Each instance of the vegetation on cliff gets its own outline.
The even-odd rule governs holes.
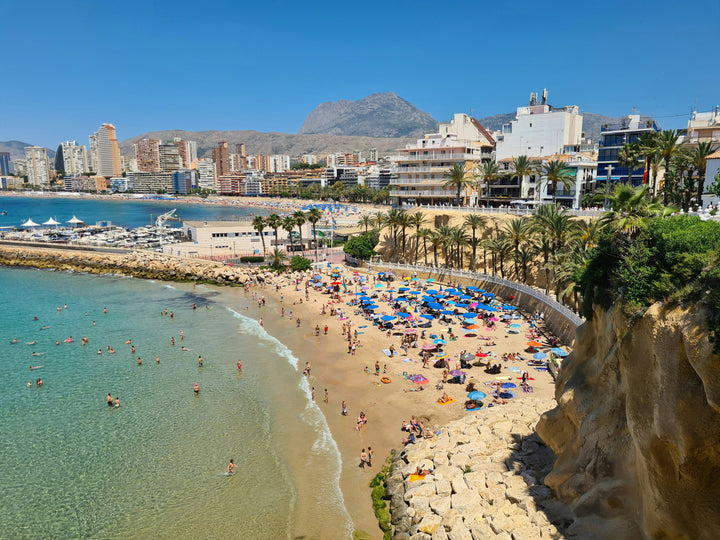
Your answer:
[[[594,304],[606,308],[621,297],[626,314],[631,315],[643,312],[645,308],[658,301],[673,304],[694,301],[704,302],[708,309],[709,338],[715,345],[715,350],[720,351],[720,223],[712,221],[704,222],[693,216],[653,217],[636,223],[631,231],[611,228],[604,229],[585,266],[577,272],[574,279],[584,294],[583,308],[586,316],[590,316]]]

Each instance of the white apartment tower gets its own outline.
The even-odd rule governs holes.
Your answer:
[[[96,172],[101,176],[110,177],[122,175],[122,163],[118,140],[116,136],[116,131],[114,125],[106,123],[102,125],[94,135],[90,137],[91,154],[93,154],[93,146],[95,146],[94,158],[92,161],[97,164]]]
[[[508,158],[513,158],[521,156],[538,157],[560,154],[577,149],[581,142],[583,118],[579,113],[579,108],[575,105],[558,108],[552,106],[547,103],[547,90],[544,90],[540,101],[535,93],[531,93],[529,105],[517,108],[516,118],[509,124],[504,125],[501,131],[496,133],[496,157],[498,161]]]
[[[215,190],[216,189],[215,180],[215,173],[214,164],[211,159],[197,159],[198,181],[199,188]]]
[[[83,145],[79,145],[74,141],[67,141],[60,144],[56,152],[55,165],[56,170],[63,170],[67,175],[81,174],[90,170],[88,161],[87,148]]]
[[[50,165],[47,153],[47,149],[43,147],[33,146],[27,146],[25,150],[28,181],[31,185],[36,186],[45,185],[49,184],[49,177]]]

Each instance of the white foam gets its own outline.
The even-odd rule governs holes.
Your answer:
[[[344,503],[344,498],[339,483],[342,467],[342,458],[336,442],[333,437],[326,419],[319,406],[312,398],[312,392],[307,377],[301,376],[298,385],[305,395],[307,400],[306,406],[300,417],[312,430],[317,436],[312,446],[313,453],[317,454],[322,453],[328,454],[329,460],[334,466],[330,472],[333,479],[332,494],[333,499],[327,500],[337,500],[342,513],[346,518],[348,537],[352,536],[352,521]],[[272,344],[274,352],[279,356],[285,358],[297,373],[299,360],[288,347],[266,331],[257,320],[246,316],[226,307],[232,313],[234,317],[240,320],[240,327],[243,332],[257,337]]]

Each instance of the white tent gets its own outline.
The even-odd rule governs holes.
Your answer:
[[[26,222],[22,224],[22,227],[34,227],[39,226],[39,224],[34,222],[31,218],[26,221]]]
[[[50,219],[43,223],[43,225],[54,226],[60,225],[60,222],[57,221],[51,217]]]
[[[79,219],[74,215],[73,216],[73,217],[69,220],[66,222],[74,225],[82,224],[86,223],[85,222]]]

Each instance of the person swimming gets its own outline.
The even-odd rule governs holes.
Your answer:
[[[195,383],[194,386],[193,390],[195,394],[199,394],[200,389],[198,383]]]
[[[228,464],[227,470],[228,474],[233,475],[237,466],[234,462],[234,459],[230,459],[229,466]]]
[[[113,399],[110,392],[109,394],[108,392],[107,399],[107,403],[109,406],[113,406]]]

